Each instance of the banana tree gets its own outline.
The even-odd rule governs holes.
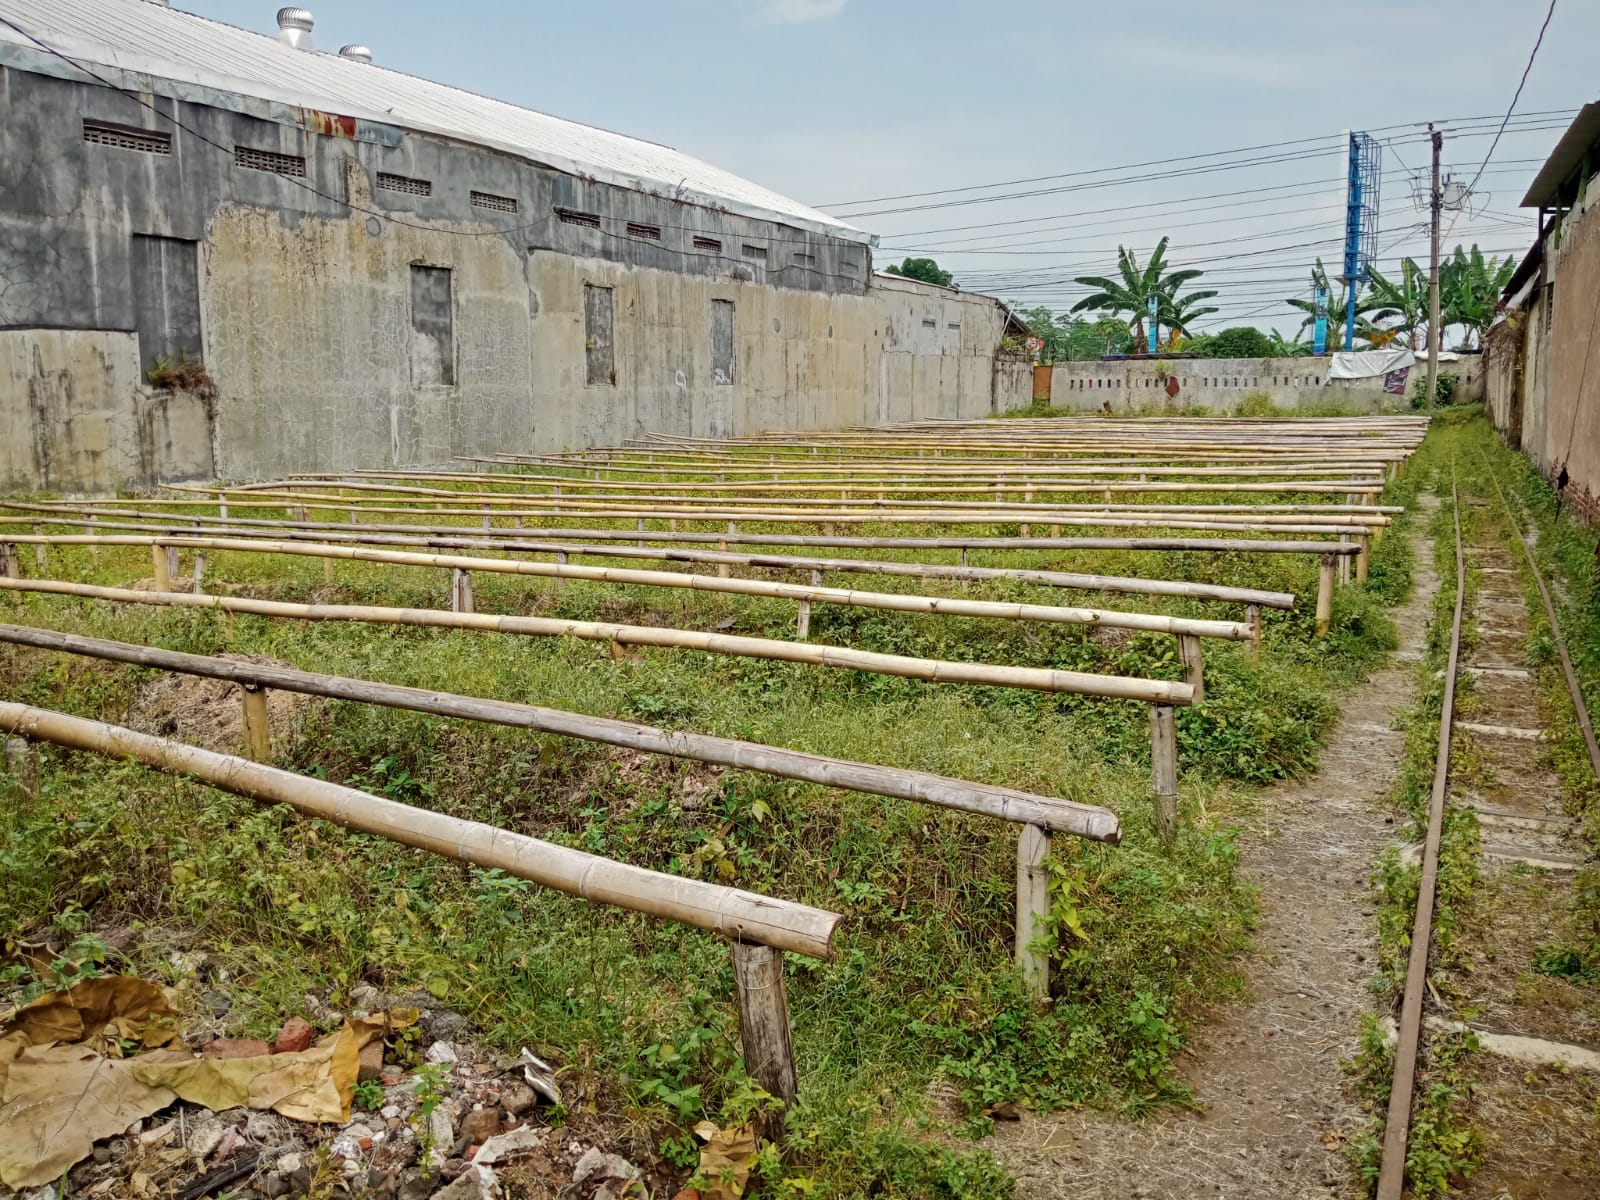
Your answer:
[[[1459,324],[1465,327],[1464,349],[1474,348],[1474,339],[1481,346],[1482,338],[1493,321],[1500,294],[1515,271],[1515,260],[1509,255],[1502,261],[1485,258],[1475,243],[1469,253],[1458,245],[1452,255],[1440,266],[1441,318],[1443,325]]]
[[[1134,344],[1141,349],[1147,345],[1145,322],[1152,296],[1156,298],[1158,324],[1194,319],[1202,313],[1188,310],[1185,306],[1216,295],[1214,291],[1180,298],[1177,293],[1186,284],[1204,274],[1200,269],[1168,270],[1165,256],[1170,237],[1162,237],[1147,263],[1141,266],[1134,252],[1119,244],[1117,262],[1118,278],[1097,276],[1077,277],[1076,283],[1095,290],[1072,308],[1073,313],[1088,311],[1105,312],[1118,319],[1124,318],[1134,331]]]
[[[1378,304],[1372,315],[1375,320],[1384,321],[1389,330],[1405,336],[1411,349],[1417,349],[1429,316],[1429,288],[1427,276],[1410,257],[1402,259],[1400,280],[1391,280],[1375,268],[1370,269],[1369,297]]]
[[[1220,295],[1216,290],[1201,290],[1190,292],[1182,296],[1164,295],[1159,303],[1158,312],[1158,321],[1174,333],[1190,336],[1192,324],[1202,318],[1220,311],[1218,307],[1205,305],[1204,302]]]

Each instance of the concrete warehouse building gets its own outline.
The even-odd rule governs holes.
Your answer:
[[[611,444],[652,431],[711,436],[986,413],[1031,399],[1031,371],[999,348],[1012,316],[997,300],[873,274],[871,235],[683,153],[385,69],[361,46],[315,50],[311,13],[283,8],[276,37],[245,31],[145,0],[0,0],[0,417],[0,488],[99,491],[183,477],[254,478],[301,470],[439,463],[457,457]],[[189,359],[205,368],[187,387],[152,387],[152,369]]]

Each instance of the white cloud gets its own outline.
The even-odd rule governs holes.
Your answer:
[[[778,24],[800,24],[831,19],[839,15],[846,7],[848,0],[757,0],[756,9],[757,18],[763,21]]]

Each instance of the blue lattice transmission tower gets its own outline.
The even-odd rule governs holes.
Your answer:
[[[1347,203],[1343,282],[1348,292],[1344,349],[1353,351],[1357,300],[1361,286],[1367,281],[1376,250],[1381,176],[1381,147],[1377,141],[1364,132],[1355,132],[1349,136]]]

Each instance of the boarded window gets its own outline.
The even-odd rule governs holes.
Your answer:
[[[471,206],[489,210],[513,213],[518,212],[518,202],[516,198],[503,196],[474,190],[469,193]]]
[[[631,237],[657,241],[661,241],[661,230],[660,226],[629,222],[626,226],[627,235]]]
[[[588,228],[599,229],[601,225],[600,217],[596,214],[582,212],[565,208],[558,207],[554,210],[560,222]]]
[[[82,125],[84,142],[128,150],[163,155],[171,155],[172,141],[170,133],[84,120]]]
[[[800,266],[809,268],[815,266],[816,262],[816,257],[814,254],[802,252],[796,252],[794,256],[795,263]]]
[[[712,380],[715,385],[732,385],[735,381],[735,304],[731,301],[713,300],[711,306],[711,348]]]
[[[614,386],[616,381],[613,333],[613,290],[608,287],[585,285],[585,323],[586,381],[588,385]]]
[[[722,242],[718,239],[702,236],[695,236],[692,243],[695,250],[720,254],[722,250]]]
[[[745,243],[742,247],[742,254],[744,258],[760,261],[765,261],[768,256],[768,251],[766,247]]]
[[[177,363],[186,358],[199,359],[201,355],[200,307],[198,293],[198,244],[194,241],[154,236],[135,235],[132,240],[131,269],[141,367],[146,374],[161,358]]]
[[[454,385],[454,358],[451,271],[445,268],[413,264],[411,268],[411,373],[413,386]]]
[[[302,178],[307,174],[304,157],[240,146],[235,146],[235,165],[243,168]]]
[[[431,196],[432,184],[430,180],[414,178],[386,172],[378,172],[376,178],[378,188],[385,190],[420,196]]]

